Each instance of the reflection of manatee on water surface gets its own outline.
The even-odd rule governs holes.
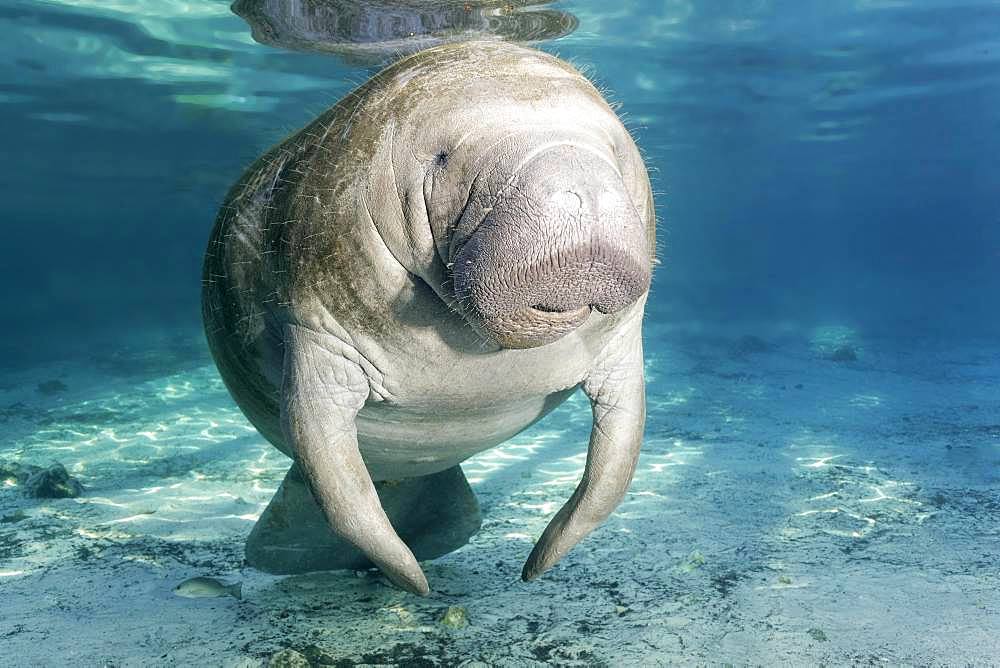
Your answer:
[[[579,486],[539,539],[522,572],[526,581],[543,573],[610,515],[625,493],[637,463],[645,412],[641,326],[655,248],[653,200],[644,163],[627,130],[593,85],[568,64],[546,53],[494,41],[450,44],[419,52],[386,69],[256,161],[229,193],[209,242],[204,271],[204,315],[209,345],[227,387],[255,428],[296,462],[247,540],[248,563],[275,574],[377,565],[394,583],[412,592],[427,593],[428,585],[417,560],[434,558],[463,546],[480,525],[479,507],[459,463],[518,434],[581,388],[591,401],[593,422],[584,474]]]
[[[537,8],[552,0],[340,0],[236,0],[231,9],[250,25],[253,38],[260,43],[295,50],[331,52],[359,64],[379,64],[434,46],[450,42],[491,39],[526,44],[559,38],[572,33],[578,25],[577,19],[570,13],[561,10]]]

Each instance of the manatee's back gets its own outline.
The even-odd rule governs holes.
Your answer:
[[[228,389],[249,420],[269,441],[282,450],[278,403],[280,387],[269,372],[267,358],[280,349],[272,327],[268,327],[262,292],[266,291],[264,265],[266,214],[283,165],[272,159],[272,152],[257,161],[231,190],[218,215],[206,252],[203,272],[202,307],[206,337],[215,362]]]
[[[202,310],[208,343],[225,385],[249,420],[273,444],[287,454],[292,454],[283,444],[279,418],[280,387],[282,368],[282,315],[291,301],[290,268],[294,251],[287,241],[296,234],[302,234],[303,214],[296,199],[304,187],[316,189],[315,179],[325,178],[326,166],[317,177],[314,167],[336,157],[330,149],[338,146],[340,131],[354,107],[342,101],[307,126],[267,152],[254,163],[229,192],[217,218],[206,252],[203,274]],[[363,97],[364,86],[344,99],[355,100]]]
[[[283,443],[279,415],[280,388],[283,358],[281,314],[289,300],[290,288],[286,279],[290,257],[286,242],[294,216],[295,183],[303,165],[311,162],[317,143],[313,140],[338,125],[339,105],[266,153],[253,164],[230,191],[218,215],[206,252],[203,273],[202,309],[207,340],[220,373],[232,396],[254,426],[277,448],[291,455]]]

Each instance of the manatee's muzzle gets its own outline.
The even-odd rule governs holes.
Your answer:
[[[649,288],[651,272],[646,232],[617,171],[607,159],[574,145],[565,144],[546,150],[526,164],[511,178],[508,188],[479,209],[485,212],[479,225],[458,249],[453,259],[453,282],[455,295],[472,325],[487,337],[505,348],[530,348],[556,341],[584,323],[594,310],[612,315],[638,300]]]

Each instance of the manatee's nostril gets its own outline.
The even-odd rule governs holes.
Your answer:
[[[596,303],[591,305],[591,309],[599,311],[601,313],[610,315],[619,311],[634,300],[630,297],[626,300],[622,300],[616,303],[615,302],[604,304],[606,303]]]

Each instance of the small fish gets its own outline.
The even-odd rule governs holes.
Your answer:
[[[201,598],[231,596],[239,600],[242,600],[242,583],[226,584],[210,577],[194,577],[179,584],[173,590],[176,595],[188,598]]]

